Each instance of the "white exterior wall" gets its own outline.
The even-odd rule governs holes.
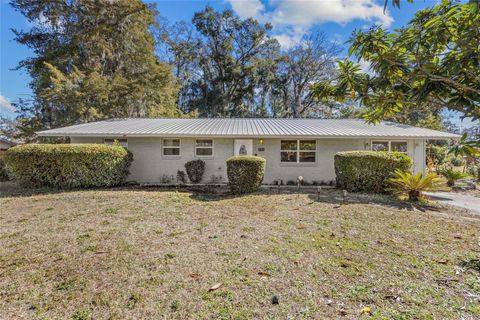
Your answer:
[[[334,156],[336,152],[343,151],[362,150],[364,147],[364,139],[316,139],[316,163],[281,163],[280,158],[280,143],[281,139],[265,139],[263,145],[259,145],[259,140],[254,140],[254,153],[267,159],[264,183],[270,184],[277,180],[281,180],[285,183],[290,180],[296,181],[299,176],[303,177],[305,181],[309,182],[316,181],[322,181],[327,182],[335,179],[334,162]],[[261,147],[265,148],[265,152],[257,151]]]
[[[0,141],[0,150],[6,150],[13,146],[11,143],[3,142],[5,141]]]
[[[253,153],[266,158],[267,162],[264,183],[269,184],[276,180],[281,180],[285,183],[290,180],[296,180],[298,176],[302,176],[305,181],[327,181],[335,180],[334,163],[334,154],[340,151],[363,150],[370,150],[372,139],[317,139],[316,163],[280,163],[280,139],[263,139],[263,144],[260,143],[260,139],[253,139]],[[180,156],[162,156],[162,138],[153,137],[149,138],[131,137],[128,140],[128,149],[133,153],[134,159],[130,171],[129,181],[154,184],[160,183],[163,175],[176,177],[177,170],[185,171],[184,164],[191,160],[197,159],[194,148],[195,138],[181,138]],[[206,164],[206,170],[204,176],[204,182],[210,182],[212,175],[222,178],[222,182],[227,182],[226,161],[234,152],[234,138],[214,138],[214,157],[200,157]],[[425,171],[425,147],[424,140],[395,140],[399,141],[408,141],[408,154],[414,161],[413,172]],[[100,137],[71,137],[71,143],[103,143],[104,139]]]

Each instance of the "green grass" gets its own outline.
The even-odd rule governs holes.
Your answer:
[[[379,196],[351,195],[349,205],[340,205],[341,195],[335,191],[324,191],[319,202],[316,195],[265,192],[243,197],[157,189],[128,188],[61,192],[12,190],[9,184],[0,187],[0,290],[0,318],[50,319],[54,318],[85,319],[163,318],[174,319],[284,319],[341,318],[404,319],[472,319],[480,317],[480,246],[480,219],[437,206],[412,212],[391,199]],[[371,316],[359,314],[365,306],[371,308]],[[217,282],[222,284],[217,290],[208,290]],[[271,303],[274,294],[279,300],[278,306]]]

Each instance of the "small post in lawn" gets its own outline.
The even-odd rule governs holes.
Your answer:
[[[320,201],[320,195],[322,188],[323,187],[319,186],[317,188],[317,201]]]
[[[277,193],[280,194],[280,188],[281,182],[279,179],[277,182]]]
[[[348,202],[347,194],[348,196],[347,190],[344,189],[342,193],[343,193],[343,204],[347,204]]]
[[[300,191],[300,187],[302,183],[303,179],[302,175],[301,177],[300,175],[297,179],[297,197],[299,197]]]

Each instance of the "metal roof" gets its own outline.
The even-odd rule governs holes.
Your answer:
[[[415,127],[391,122],[382,122],[376,125],[367,124],[364,120],[338,119],[296,119],[250,118],[215,118],[207,119],[203,118],[185,119],[133,118],[125,119],[111,119],[37,132],[38,136],[100,136],[105,137],[126,136],[149,137],[153,136],[168,137],[248,137],[252,138],[259,137],[324,137],[335,138],[354,137],[377,138],[381,137],[396,138],[420,138],[439,139],[458,138],[458,135],[429,129]]]

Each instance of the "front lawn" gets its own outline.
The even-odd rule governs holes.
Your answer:
[[[480,317],[480,220],[441,208],[436,211],[422,211],[397,208],[392,200],[380,197],[354,196],[354,202],[342,206],[338,191],[323,191],[319,202],[316,195],[264,192],[242,197],[173,190],[130,188],[59,192],[33,192],[10,190],[10,183],[0,187],[0,318],[149,319],[195,319],[216,318],[239,319],[359,318],[430,319],[472,319]],[[278,297],[278,304],[272,304],[272,296]],[[221,284],[218,289],[209,291],[215,284]]]

